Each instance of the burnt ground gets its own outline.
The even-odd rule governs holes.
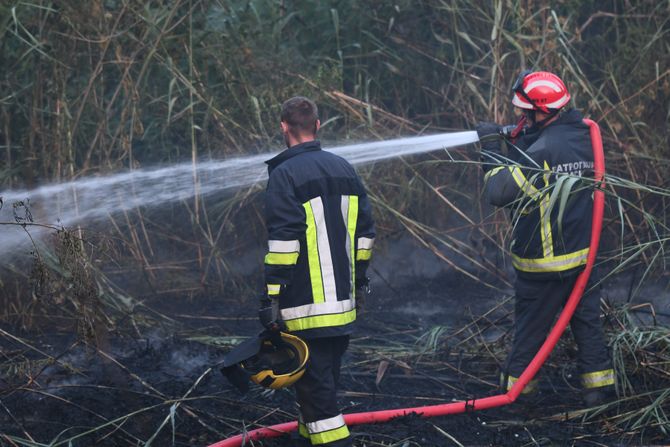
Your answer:
[[[22,333],[3,327],[0,379],[0,445],[41,445],[104,446],[145,445],[207,445],[247,429],[296,419],[296,413],[290,389],[271,392],[255,387],[244,396],[226,382],[217,370],[208,371],[241,336],[257,332],[259,327],[253,316],[255,302],[230,299],[192,302],[162,300],[159,310],[174,317],[174,321],[151,319],[131,326],[127,331],[109,334],[94,347],[76,334],[53,331]],[[506,285],[493,291],[456,273],[437,270],[411,282],[396,280],[392,289],[385,270],[373,272],[374,292],[360,321],[343,365],[340,399],[344,413],[427,405],[496,394],[495,385],[499,362],[503,360],[511,322],[509,302],[486,314],[512,292]],[[582,408],[574,364],[574,347],[565,337],[542,371],[540,395],[504,408],[424,420],[417,417],[405,417],[387,424],[351,427],[356,446],[535,445],[641,445],[664,444],[664,435],[656,426],[647,430],[630,430],[610,424],[611,416],[631,409],[615,405],[601,413],[574,414]],[[267,446],[291,446],[289,437],[254,443]],[[626,289],[620,284],[614,284],[613,290]]]

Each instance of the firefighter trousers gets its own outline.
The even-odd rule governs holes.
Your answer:
[[[518,379],[544,342],[557,315],[569,297],[578,276],[574,276],[566,279],[535,281],[517,277],[515,285],[515,319],[513,345],[507,359],[502,376],[503,387],[509,390]],[[594,291],[583,296],[570,322],[570,327],[578,347],[578,364],[581,374],[581,382],[585,391],[614,385],[614,372],[604,338],[600,318],[600,307],[599,294]],[[536,381],[532,381],[524,388],[524,394],[534,391]]]
[[[299,418],[298,437],[296,444],[305,446],[314,445],[330,447],[350,447],[352,443],[348,428],[338,407],[336,393],[340,375],[341,359],[349,344],[349,335],[318,338],[305,340],[309,348],[309,359],[305,373],[295,384],[296,399],[299,406]]]

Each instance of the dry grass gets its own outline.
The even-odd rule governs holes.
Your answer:
[[[8,1],[0,4],[0,183],[3,189],[29,189],[41,184],[188,160],[196,167],[201,160],[256,153],[282,146],[276,128],[279,103],[294,93],[314,97],[322,109],[322,138],[327,141],[369,140],[474,127],[476,120],[512,121],[509,86],[521,68],[556,70],[569,84],[575,104],[602,127],[608,168],[608,206],[600,264],[607,270],[604,280],[621,273],[637,272],[633,296],[647,280],[667,281],[669,141],[670,55],[667,3],[652,0],[592,2],[566,1],[552,9],[541,2],[495,0],[485,5],[462,0],[305,2],[186,0],[148,2],[140,0]],[[209,198],[197,194],[200,180],[193,169],[194,198],[157,210],[149,206],[111,215],[106,222],[84,222],[81,228],[59,229],[51,241],[33,241],[35,259],[1,264],[0,304],[3,338],[21,346],[15,356],[3,352],[2,377],[24,377],[26,389],[39,394],[39,370],[61,361],[13,332],[47,327],[78,331],[82,343],[105,352],[107,333],[140,335],[147,327],[181,327],[174,310],[162,305],[168,298],[192,305],[212,296],[236,296],[239,304],[253,296],[260,273],[238,270],[239,259],[261,248],[264,235],[257,187]],[[396,235],[409,235],[467,280],[495,289],[508,282],[504,258],[493,260],[490,254],[505,252],[511,228],[505,213],[482,204],[478,154],[464,148],[365,167],[360,171],[373,199],[381,242]],[[612,337],[618,371],[625,372],[619,385],[625,410],[604,422],[598,418],[599,430],[630,435],[667,430],[667,335],[662,328],[634,325],[623,310],[607,310],[618,331]],[[438,357],[445,345],[484,354],[481,368],[495,369],[505,342],[486,343],[480,334],[500,324],[500,307],[473,319],[471,324],[451,331],[441,327],[395,344],[374,340],[353,347],[364,358],[355,371],[384,379],[380,361],[396,367],[448,369],[452,362]],[[174,433],[175,415],[185,414],[210,434],[238,430],[243,421],[210,417],[190,408],[192,400],[227,399],[206,394],[192,399],[190,389],[178,397],[158,394],[153,385],[127,374],[156,398],[156,403],[114,419],[102,417],[92,432],[117,433],[129,445],[146,441],[122,430],[127,420],[158,410],[161,415],[155,434]],[[3,436],[10,445],[41,445],[25,430],[21,436]],[[24,212],[21,218],[1,225],[21,225],[30,238],[33,226]],[[83,431],[58,437],[51,445],[65,445],[82,437]],[[258,408],[259,414],[274,415],[274,408]],[[435,427],[454,443],[454,433]]]

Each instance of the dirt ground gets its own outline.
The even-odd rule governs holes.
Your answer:
[[[232,299],[190,303],[163,300],[160,310],[173,316],[176,322],[138,326],[124,334],[110,334],[94,348],[75,334],[58,332],[21,333],[2,327],[16,338],[0,337],[4,367],[0,375],[0,445],[46,445],[99,446],[150,445],[204,446],[249,429],[295,419],[296,413],[291,390],[272,392],[255,386],[244,396],[226,382],[215,366],[240,336],[250,335],[261,329],[253,316],[255,300],[242,301]],[[481,318],[512,292],[505,284],[495,291],[463,279],[461,274],[437,271],[414,282],[400,281],[391,288],[383,267],[372,273],[376,288],[359,323],[344,361],[340,397],[344,413],[427,405],[496,394],[495,381],[509,338],[511,302],[501,306]],[[574,363],[575,350],[570,342],[562,342],[541,373],[541,393],[504,408],[431,419],[405,417],[387,424],[351,427],[355,446],[538,445],[648,445],[665,443],[656,430],[626,435],[607,426],[607,418],[619,408],[577,416],[573,412],[582,408]],[[267,446],[291,446],[289,437],[254,443]],[[44,362],[45,353],[53,358]]]

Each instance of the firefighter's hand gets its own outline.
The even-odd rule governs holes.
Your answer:
[[[502,126],[491,122],[479,122],[476,126],[476,130],[479,137],[482,150],[481,159],[483,168],[485,172],[493,168],[495,164],[498,164],[504,160],[501,147],[502,135]]]
[[[481,144],[482,150],[500,154],[501,152],[502,130],[502,126],[491,122],[479,122],[476,126],[476,130]]]
[[[355,306],[358,313],[362,313],[364,310],[367,296],[371,293],[371,291],[368,280],[363,284],[358,284],[355,290]]]
[[[502,128],[504,127],[492,122],[478,122],[476,126],[476,130],[481,144],[483,149],[488,150],[492,149],[495,147],[500,147],[500,143],[502,138]]]
[[[279,307],[279,300],[266,297],[261,299],[260,306],[258,313],[259,320],[263,327],[271,331],[281,331],[286,327],[281,317]]]

